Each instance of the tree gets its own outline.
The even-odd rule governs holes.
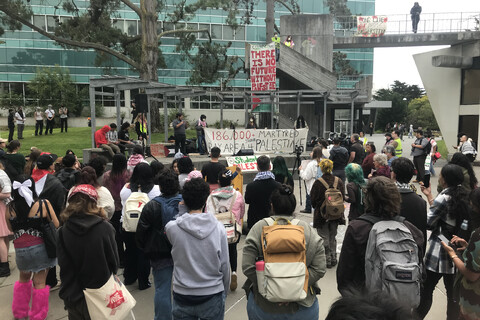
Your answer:
[[[424,89],[420,88],[416,85],[411,85],[395,80],[389,89],[379,89],[374,96],[374,99],[380,101],[392,101],[392,109],[383,109],[379,110],[377,120],[377,127],[384,128],[388,122],[404,122],[407,120],[408,110],[408,106],[411,100],[421,98],[425,93]]]
[[[356,26],[356,18],[352,16],[351,12],[347,5],[347,0],[325,0],[323,4],[329,8],[329,12],[333,15],[335,20],[345,29],[350,29]]]
[[[350,65],[350,60],[347,59],[347,54],[338,51],[334,51],[333,54],[333,71],[336,75],[338,79],[339,78],[343,76],[352,76],[362,74]]]
[[[439,129],[436,119],[427,96],[422,96],[422,97],[414,99],[409,103],[408,107],[407,124],[413,124],[414,127],[421,127],[425,129],[428,128],[428,129],[437,130]]]
[[[198,53],[201,57],[193,60],[191,54],[187,57],[192,65],[193,75],[197,72],[201,72],[201,66],[207,61],[214,56],[221,62],[213,66],[220,68],[209,71],[208,78],[200,77],[201,81],[209,83],[216,82],[221,75],[221,67],[231,71],[228,65],[232,60],[225,60],[225,47],[212,45],[212,39],[201,42],[194,41],[194,33],[201,32],[209,32],[205,29],[190,29],[185,26],[176,30],[165,30],[157,31],[159,14],[161,13],[166,17],[164,21],[178,25],[191,20],[195,17],[195,12],[212,7],[230,12],[225,21],[234,24],[237,7],[228,0],[214,0],[178,1],[174,7],[167,5],[167,0],[140,0],[139,6],[128,0],[90,0],[88,10],[78,10],[74,0],[60,0],[55,9],[61,8],[71,14],[73,18],[60,22],[58,18],[54,33],[50,33],[31,23],[32,10],[29,4],[21,0],[1,0],[0,5],[0,22],[11,30],[19,30],[24,25],[52,40],[64,48],[83,49],[94,49],[97,53],[96,64],[104,66],[111,64],[113,57],[126,63],[139,73],[141,79],[149,81],[158,81],[158,67],[166,68],[161,49],[161,39],[166,36],[174,36],[179,38],[180,43],[177,47],[177,52],[188,53],[198,45]],[[131,37],[115,27],[111,20],[120,16],[119,10],[128,8],[138,15],[141,25],[141,34]],[[152,128],[160,128],[158,108],[152,107]],[[190,80],[194,84],[196,80],[194,75]],[[4,30],[0,29],[0,36]]]
[[[88,92],[86,88],[82,89],[78,91],[70,76],[69,70],[61,68],[57,65],[53,68],[38,68],[34,78],[28,85],[28,88],[31,92],[31,98],[37,101],[39,105],[44,107],[49,104],[51,104],[56,108],[57,108],[64,104],[74,115],[80,115],[83,108],[83,100],[88,99]]]

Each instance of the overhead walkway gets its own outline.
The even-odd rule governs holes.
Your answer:
[[[384,36],[374,37],[363,37],[355,35],[357,27],[356,17],[335,17],[335,21],[334,25],[335,33],[333,45],[334,49],[363,48],[392,47],[426,46],[435,45],[454,45],[473,41],[480,40],[480,13],[445,13],[421,14],[418,26],[418,33],[413,33],[411,19],[409,14],[403,15],[387,15],[387,28]]]

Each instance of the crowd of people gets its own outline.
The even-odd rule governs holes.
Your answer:
[[[47,135],[48,133],[52,134],[55,123],[55,115],[57,114],[50,103],[44,111],[39,107],[36,108],[33,115],[35,122],[35,136],[44,134]],[[8,142],[12,141],[13,139],[15,128],[17,128],[17,139],[19,140],[23,139],[23,134],[26,118],[27,118],[22,106],[21,106],[16,110],[12,108],[8,110],[7,122],[9,131]],[[68,132],[68,120],[69,112],[68,108],[63,105],[61,105],[57,112],[60,124],[61,133]],[[43,133],[44,123],[45,125],[45,130]]]
[[[60,296],[71,319],[91,319],[84,288],[99,289],[123,267],[123,284],[145,290],[154,285],[152,308],[156,319],[224,319],[226,294],[238,288],[238,245],[243,233],[245,237],[241,269],[247,279],[242,287],[248,296],[247,311],[248,319],[277,319],[280,315],[287,319],[318,319],[319,310],[318,295],[320,291],[318,282],[328,270],[336,266],[337,287],[342,296],[331,308],[327,319],[347,319],[346,304],[351,304],[351,312],[362,312],[366,305],[372,305],[372,314],[385,313],[392,304],[392,319],[423,319],[431,308],[435,286],[443,278],[448,298],[447,319],[474,319],[480,317],[480,260],[480,196],[470,159],[459,151],[439,173],[438,194],[436,198],[424,179],[433,151],[433,139],[427,139],[417,130],[417,141],[412,144],[413,161],[406,159],[401,137],[397,131],[388,134],[381,153],[362,133],[352,135],[347,149],[339,138],[331,147],[323,139],[312,149],[310,162],[298,171],[307,186],[305,214],[313,213],[313,225],[296,218],[297,199],[294,194],[294,180],[284,157],[258,156],[256,177],[246,187],[235,185],[235,179],[243,174],[239,168],[226,168],[222,163],[219,147],[210,148],[210,161],[197,170],[191,158],[178,151],[169,167],[157,161],[147,162],[141,145],[135,145],[127,159],[113,124],[97,131],[96,141],[104,148],[112,151],[111,169],[107,171],[107,159],[99,155],[82,165],[70,149],[61,157],[33,148],[27,158],[21,155],[21,141],[0,142],[0,277],[9,276],[8,247],[12,236],[19,276],[13,287],[12,311],[15,318],[46,319],[50,290],[58,285],[57,266],[60,270]],[[387,240],[402,239],[403,250],[381,250],[380,236]],[[336,238],[338,225],[347,225],[341,251],[338,256]],[[380,293],[385,306],[377,306],[371,298]],[[52,242],[49,235],[58,228],[58,239]],[[396,252],[396,256],[377,254],[373,252]],[[120,143],[109,145],[114,137]],[[414,184],[415,169],[419,184]],[[374,272],[385,267],[381,275]],[[419,188],[427,200],[419,196]]]

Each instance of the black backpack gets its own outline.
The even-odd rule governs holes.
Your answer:
[[[22,173],[17,170],[5,157],[5,154],[1,154],[3,155],[0,155],[0,163],[3,165],[5,173],[6,173],[12,182]]]
[[[428,143],[423,150],[424,150],[424,154],[426,155],[430,155],[432,145],[430,139],[424,138],[422,138],[422,141],[421,139],[420,144],[422,143],[423,139],[426,139],[427,139]]]

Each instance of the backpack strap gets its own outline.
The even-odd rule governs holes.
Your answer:
[[[321,182],[323,186],[327,189],[331,188],[330,187],[322,177],[318,178],[317,180]]]
[[[338,183],[339,178],[335,176],[334,177],[334,183],[333,188],[336,189],[337,189]]]
[[[357,219],[366,221],[372,224],[373,226],[376,223],[381,221],[382,219],[379,217],[372,214],[364,214],[357,218]]]
[[[406,221],[405,217],[398,215],[394,217],[393,216],[392,220],[402,223],[404,223],[405,219]]]
[[[300,221],[299,219],[292,219],[291,222],[292,225],[298,225]]]
[[[268,218],[264,218],[265,222],[266,221],[269,226],[270,226],[274,225],[275,221],[273,218],[269,217]]]

